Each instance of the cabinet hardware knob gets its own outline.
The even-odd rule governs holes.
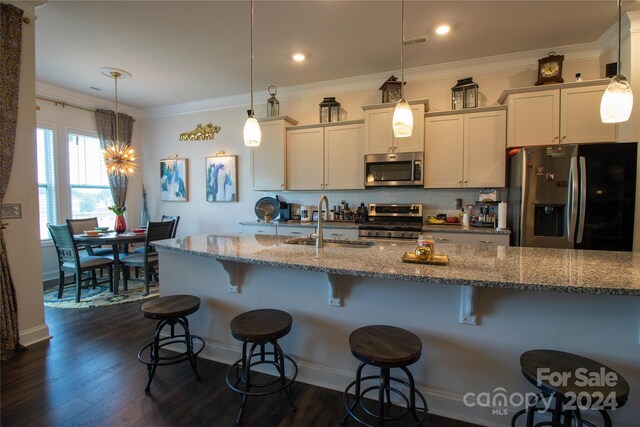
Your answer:
[[[563,141],[565,138],[566,140],[566,135],[562,136]]]
[[[458,183],[462,183],[462,180],[459,180]]]
[[[468,183],[468,180],[463,181],[466,183]]]

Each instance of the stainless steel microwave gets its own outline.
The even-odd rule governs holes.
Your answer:
[[[423,186],[423,152],[413,152],[411,153],[402,153],[380,154],[365,155],[365,187],[404,186]]]

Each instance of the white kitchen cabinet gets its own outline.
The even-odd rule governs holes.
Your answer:
[[[599,109],[602,95],[607,85],[602,79],[597,81],[572,83],[555,85],[553,89],[544,89],[537,87],[510,89],[505,91],[498,102],[508,101],[507,147],[538,146],[561,144],[616,142],[616,124],[605,124],[601,122]]]
[[[616,129],[615,124],[602,123],[599,109],[602,96],[606,88],[606,85],[580,87],[561,90],[560,115],[560,143],[581,143],[612,142],[616,140]]]
[[[327,127],[324,130],[324,188],[328,190],[349,189],[364,189],[364,169],[363,134],[363,124],[348,125]]]
[[[560,103],[560,90],[548,90],[535,92],[514,94],[509,96],[508,107],[507,147],[513,147],[550,145],[559,143]]]
[[[315,190],[364,189],[363,121],[357,120],[343,123],[307,126],[300,128],[289,128],[287,138],[287,189],[292,190]]]
[[[283,191],[286,187],[286,175],[285,171],[286,159],[286,126],[298,124],[295,120],[285,116],[274,117],[276,118],[263,119],[259,119],[262,136],[261,144],[259,147],[251,148],[252,174],[252,178],[253,190],[266,191]]]
[[[297,226],[277,225],[277,235],[289,236],[296,237],[306,237],[315,232],[315,226]]]
[[[323,236],[327,238],[338,239],[359,239],[359,230],[356,228],[331,228],[329,225],[325,226],[323,224]]]
[[[322,127],[312,127],[314,128],[294,129],[289,129],[287,132],[286,166],[287,176],[287,189],[292,190],[320,190],[324,188],[324,165],[323,161],[324,153],[324,131]]]
[[[490,246],[510,246],[510,234],[479,233],[467,232],[468,233],[450,232],[436,232],[432,233],[428,232],[423,232],[424,235],[431,235],[434,239],[436,243],[436,249],[439,242],[440,243],[466,244]]]
[[[272,225],[258,224],[256,223],[255,225],[243,224],[242,227],[243,233],[248,234],[254,234],[275,235],[277,234],[276,229],[276,224]]]
[[[452,113],[436,114],[425,118],[425,188],[454,188],[505,187],[505,149],[506,111],[492,107],[480,112],[470,113]]]
[[[381,154],[394,152],[398,153],[407,152],[419,152],[424,150],[424,114],[428,100],[422,99],[409,102],[412,110],[414,122],[412,134],[410,137],[402,138],[395,138],[393,135],[392,121],[395,108],[395,104],[380,104],[362,107],[365,111],[365,129],[364,133],[365,145],[365,154]]]

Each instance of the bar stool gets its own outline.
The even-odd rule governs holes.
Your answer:
[[[344,403],[346,410],[342,423],[346,423],[349,416],[362,425],[374,427],[366,421],[375,422],[377,426],[382,426],[388,421],[398,421],[410,413],[417,426],[425,420],[428,410],[426,400],[420,391],[415,388],[415,383],[411,373],[407,367],[420,359],[422,347],[422,341],[414,334],[404,329],[391,326],[379,325],[361,327],[350,334],[349,341],[352,354],[361,362],[357,370],[356,379],[348,385],[344,392]],[[378,392],[378,410],[376,414],[364,405],[365,394],[375,390]],[[391,416],[391,392],[403,400],[405,405],[404,409],[399,415]],[[378,367],[380,371],[379,375],[362,376],[363,368],[368,365]],[[397,368],[403,371],[407,378],[406,380],[391,376],[389,371],[393,368]],[[409,397],[396,387],[400,386],[409,387]],[[416,396],[421,400],[422,408],[416,407]],[[354,396],[349,395],[350,390],[355,387]],[[385,406],[388,406],[387,415],[385,415]],[[422,411],[422,416],[418,417],[418,411]],[[373,383],[367,387],[366,382]]]
[[[288,334],[292,326],[292,315],[280,310],[270,309],[261,309],[243,313],[235,317],[230,323],[231,332],[234,338],[242,341],[242,357],[229,368],[226,377],[226,382],[229,388],[240,395],[241,399],[239,411],[235,423],[239,425],[249,396],[263,396],[284,391],[293,411],[297,410],[292,400],[292,385],[298,373],[298,367],[294,360],[283,352],[277,340]],[[275,378],[256,383],[252,368],[261,365],[272,366],[277,374]],[[269,351],[265,348],[266,344],[271,344],[273,350]],[[290,363],[290,368],[286,368],[286,360]],[[251,344],[250,349],[246,351],[249,344]]]
[[[581,409],[597,411],[601,414],[605,427],[611,427],[612,423],[607,410],[616,409],[624,405],[628,399],[629,385],[621,375],[612,369],[594,360],[561,351],[538,349],[523,353],[520,359],[521,369],[525,378],[540,390],[528,403],[526,409],[521,410],[513,416],[511,426],[515,427],[518,418],[526,414],[526,427],[543,426],[562,427],[571,426],[574,421],[576,427],[593,426],[593,424],[582,419]],[[536,423],[534,420],[536,413],[551,413],[552,420]],[[593,373],[598,375],[591,378],[598,380],[598,384],[583,384]],[[545,400],[549,401],[554,399],[554,405],[538,406]]]
[[[142,348],[138,353],[138,359],[147,366],[149,379],[145,391],[149,392],[151,383],[158,366],[170,365],[189,360],[197,379],[201,379],[197,371],[197,355],[204,349],[205,342],[201,337],[190,334],[188,321],[186,316],[195,312],[199,309],[200,301],[199,297],[188,295],[174,295],[155,298],[143,304],[142,309],[145,318],[158,320],[154,334],[154,340]],[[175,344],[185,345],[185,351],[178,353],[163,351],[164,347]],[[166,325],[170,326],[170,335],[162,338],[160,336],[163,329]],[[185,333],[176,336],[174,328],[176,324],[180,325]]]

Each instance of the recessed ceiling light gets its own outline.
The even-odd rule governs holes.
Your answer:
[[[435,30],[436,34],[440,35],[444,35],[450,32],[450,28],[451,29],[449,25],[444,24],[436,27]]]
[[[305,60],[305,55],[302,53],[296,53],[292,55],[292,59],[297,62],[301,62]]]

